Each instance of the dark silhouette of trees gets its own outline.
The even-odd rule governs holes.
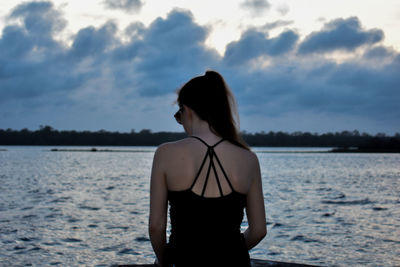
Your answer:
[[[132,130],[128,133],[112,132],[101,130],[95,132],[89,131],[59,131],[47,125],[41,126],[35,132],[25,128],[21,130],[0,129],[0,145],[51,145],[74,146],[84,145],[87,146],[156,146],[162,143],[178,140],[184,138],[187,134],[176,132],[153,132],[148,129],[144,129],[139,132]],[[288,147],[337,147],[344,148],[355,147],[369,151],[387,151],[395,149],[400,150],[399,146],[400,142],[400,134],[398,133],[391,137],[381,133],[374,136],[354,130],[355,131],[345,131],[333,133],[326,133],[322,134],[306,132],[295,132],[291,133],[281,132],[267,132],[252,133],[242,132],[243,139],[251,146]]]
[[[87,131],[59,131],[49,126],[40,126],[39,130],[31,131],[27,129],[23,129],[19,131],[10,129],[4,130],[0,129],[0,145],[52,145],[75,146],[81,145],[92,146],[154,146],[164,142],[174,141],[185,137],[186,135],[183,133],[161,132],[153,133],[148,129],[144,129],[137,133],[134,130],[129,133],[109,132],[104,130],[100,130],[95,132]]]
[[[361,134],[356,130],[352,132],[347,131],[332,133],[326,133],[322,134],[305,132],[295,132],[290,134],[282,132],[256,133],[254,134],[245,134],[243,136],[247,143],[253,146],[287,147],[357,147],[367,142],[374,137],[366,133]]]

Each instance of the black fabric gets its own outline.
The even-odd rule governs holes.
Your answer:
[[[219,159],[213,148],[225,140],[221,140],[213,146],[210,146],[200,138],[192,136],[205,144],[208,148],[199,170],[190,188],[180,191],[168,191],[168,199],[170,207],[171,233],[167,249],[167,261],[177,267],[218,266],[232,266],[245,267],[250,266],[250,261],[244,238],[240,231],[240,226],[243,219],[244,211],[246,204],[246,196],[236,191],[235,191],[224,170]],[[203,197],[207,188],[208,179],[211,171],[213,171],[219,187],[220,197]],[[206,176],[201,195],[196,194],[192,190],[198,179],[208,157],[210,158]],[[232,191],[224,196],[221,186],[220,179],[217,174],[217,168],[220,168]]]

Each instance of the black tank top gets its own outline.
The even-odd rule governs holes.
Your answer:
[[[190,188],[179,191],[168,191],[168,199],[170,207],[171,233],[167,249],[167,262],[177,267],[214,266],[232,266],[245,267],[250,266],[250,261],[248,251],[246,247],[243,235],[240,231],[240,226],[243,219],[244,211],[246,204],[246,195],[235,191],[214,149],[219,144],[225,140],[223,139],[211,146],[197,136],[190,136],[199,140],[206,145],[208,149],[195,178]],[[213,171],[218,187],[220,193],[220,197],[204,197],[209,179],[210,171]],[[192,191],[208,158],[209,161],[201,196]],[[232,191],[224,196],[220,180],[217,174],[217,168],[219,167],[230,188]]]

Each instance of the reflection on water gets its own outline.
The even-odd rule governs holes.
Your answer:
[[[108,266],[115,263],[152,263],[154,258],[147,232],[149,176],[155,147],[119,148],[137,151],[124,153],[108,152],[50,152],[51,147],[5,147],[8,151],[0,151],[0,257],[3,265],[55,265],[66,266],[87,265]],[[263,176],[268,225],[268,235],[257,248],[252,250],[251,255],[255,258],[333,266],[388,266],[399,265],[400,243],[400,154],[345,154],[315,153],[316,149],[295,149],[298,153],[287,153],[291,149],[255,148],[258,153]],[[242,229],[247,228],[247,222],[243,221]]]

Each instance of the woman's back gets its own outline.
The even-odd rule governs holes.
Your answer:
[[[166,170],[168,189],[168,198],[170,206],[171,228],[171,234],[168,249],[169,261],[178,266],[229,266],[249,266],[249,257],[243,236],[240,232],[240,225],[243,219],[243,211],[246,205],[246,195],[251,179],[251,171],[248,167],[252,153],[221,139],[211,146],[199,137],[194,136],[193,139],[186,139],[173,145],[170,165],[172,169]]]
[[[208,148],[203,142],[211,146],[217,144],[213,149],[218,160],[214,157],[213,161],[217,177],[215,175],[214,169],[210,170],[203,198],[204,197],[210,198],[221,197],[221,191],[219,190],[218,181],[219,181],[224,196],[232,192],[232,189],[238,193],[246,195],[248,191],[257,170],[254,166],[257,166],[258,162],[254,153],[250,151],[237,146],[225,140],[219,143],[220,139],[209,141],[205,140],[201,141],[194,138],[187,138],[177,142],[167,144],[169,159],[166,165],[165,171],[167,186],[169,191],[180,191],[187,190],[193,185],[192,192],[201,196],[203,191],[208,169],[210,162],[210,156],[205,160],[204,165],[194,185],[193,183],[207,153]],[[221,165],[217,164],[219,159]],[[223,172],[223,170],[226,174],[226,178]]]

